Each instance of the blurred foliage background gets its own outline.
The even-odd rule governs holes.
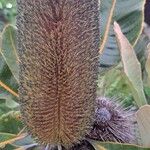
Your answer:
[[[115,3],[115,7],[112,6],[114,2],[113,0],[102,0],[101,3],[101,36],[101,43],[105,42],[105,46],[101,48],[102,54],[99,60],[99,73],[98,88],[97,93],[99,96],[114,97],[123,102],[126,107],[130,107],[134,110],[138,109],[135,99],[134,95],[125,76],[119,50],[115,38],[115,34],[113,30],[113,22],[117,21],[121,27],[123,32],[133,46],[137,55],[137,57],[141,65],[143,85],[144,93],[147,100],[148,104],[150,103],[150,87],[148,82],[146,69],[145,67],[148,54],[147,45],[150,41],[149,36],[149,20],[150,16],[148,11],[145,11],[145,17],[146,23],[144,23],[144,8],[145,0],[127,0],[125,1],[119,0]],[[0,149],[7,150],[11,150],[15,149],[22,150],[34,148],[37,145],[34,141],[30,136],[26,134],[26,130],[24,125],[22,124],[19,109],[18,96],[17,92],[19,80],[18,77],[18,59],[16,45],[16,28],[15,24],[17,11],[16,10],[16,0],[0,0]],[[109,146],[105,143],[101,145],[110,150],[115,149],[115,150],[120,149],[120,145],[115,144],[111,147],[109,142]],[[130,145],[130,150],[135,149],[136,148]],[[107,36],[107,41],[103,41],[105,36]],[[106,35],[107,28],[109,28],[108,34]],[[110,13],[110,7],[114,11]],[[127,145],[125,149],[129,149]],[[147,5],[148,10],[150,6]],[[96,143],[96,149],[98,150]],[[150,2],[147,0],[148,4]]]

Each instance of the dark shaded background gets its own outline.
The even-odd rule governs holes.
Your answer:
[[[150,0],[148,0],[146,1],[145,10],[145,21],[149,26],[150,24]]]

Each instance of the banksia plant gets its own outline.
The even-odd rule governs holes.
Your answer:
[[[17,23],[18,31],[17,35],[19,59],[20,59],[20,81],[19,94],[21,107],[21,111],[24,122],[26,124],[30,134],[40,143],[46,145],[54,144],[55,145],[63,145],[67,146],[78,141],[84,137],[85,133],[89,130],[93,116],[94,110],[94,103],[96,96],[96,89],[97,71],[99,40],[99,0],[31,0],[17,0],[18,10]]]
[[[73,146],[66,149],[67,148],[62,147],[62,150],[96,150],[94,148],[88,141],[84,140],[79,143],[77,143]],[[59,150],[57,146],[53,147],[50,147],[50,150]],[[48,148],[48,150],[49,150],[49,149]]]
[[[134,119],[133,114],[131,111],[126,109],[116,100],[105,97],[98,97],[96,101],[97,104],[95,112],[95,120],[93,125],[93,129],[91,131],[87,136],[87,137],[95,140],[104,141],[108,141],[124,143],[134,143],[135,141]]]

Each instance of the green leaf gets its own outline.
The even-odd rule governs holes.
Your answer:
[[[94,146],[95,150],[150,150],[150,148],[145,148],[140,146],[128,144],[115,143],[111,142],[104,142],[94,141],[90,141],[90,143]]]
[[[3,142],[16,137],[16,135],[14,134],[4,133],[0,133],[0,142]]]
[[[3,91],[3,93],[0,93],[0,99],[6,100],[5,101],[5,103],[7,107],[13,109],[13,108],[17,108],[19,105],[18,103],[13,100],[11,95],[7,94],[6,95]]]
[[[135,46],[134,47],[134,48],[136,52],[137,58],[138,56],[139,61],[142,61],[143,57],[146,57],[144,56],[147,48],[148,42],[149,44],[149,39],[145,34],[141,34]],[[142,67],[145,68],[145,66]]]
[[[1,149],[3,150],[15,150],[16,148],[16,146],[10,144],[6,144],[8,145],[4,145],[6,146]]]
[[[148,81],[150,86],[150,43],[148,46],[148,53],[147,51],[148,55],[146,63],[146,66],[145,67],[148,74]]]
[[[150,105],[146,105],[142,107],[138,110],[138,111],[136,115],[137,117],[137,121],[141,137],[143,144],[145,147],[150,147]]]
[[[4,148],[7,144],[10,144],[16,141],[25,137],[26,137],[26,134],[17,135],[13,134],[5,133],[0,133],[0,148]]]
[[[125,75],[126,75],[130,88],[131,86],[132,93],[136,102],[139,107],[147,103],[143,89],[143,83],[142,79],[141,66],[132,47],[127,39],[123,34],[121,30],[119,25],[115,22],[114,25],[114,29],[116,36],[119,48],[122,61]]]
[[[0,118],[0,132],[8,132],[13,134],[17,134],[23,127],[23,125],[20,118],[20,112],[18,111],[11,111],[7,113],[2,115]]]
[[[4,114],[5,113],[9,112],[11,110],[7,107],[6,106],[6,101],[4,99],[0,99],[0,116]]]
[[[150,106],[150,87],[144,86],[144,90],[147,100],[147,101]]]
[[[4,41],[2,37],[3,34],[5,35],[5,30],[4,28],[3,32],[0,36],[1,37],[0,44],[0,93],[3,93],[8,94],[12,96],[12,99],[16,98],[17,97],[18,97],[17,91],[18,87],[18,83],[14,75],[15,73],[17,74],[16,72],[19,72],[17,71],[15,72],[15,67],[16,69],[19,67],[15,66],[17,63],[14,62],[18,62],[16,61],[18,60],[13,60],[13,61],[10,59],[12,59],[16,58],[14,57],[16,56],[12,55],[12,58],[11,57],[11,56],[9,57],[10,60],[8,60],[9,59],[5,57],[7,55],[3,53],[2,54],[1,46],[5,47],[3,42],[2,44],[2,41]],[[7,43],[6,41],[8,40],[9,41],[9,38],[7,39],[4,35],[5,39],[5,45],[6,43],[8,44],[9,42]],[[10,50],[10,53],[8,50],[7,52],[11,54],[12,54],[13,51],[13,49]],[[13,64],[11,64],[11,62],[13,62],[15,63]],[[14,74],[12,72],[14,69]],[[7,60],[9,61],[7,63],[6,59]]]
[[[7,99],[6,100],[6,106],[12,109],[15,108],[19,107],[19,104],[13,100],[12,101],[11,97]]]
[[[116,43],[115,36],[113,29],[113,23],[115,19],[120,25],[124,34],[125,34],[131,44],[134,45],[136,42],[142,30],[142,26],[144,15],[144,8],[145,0],[128,0],[124,1],[120,0],[117,0],[111,21],[111,26],[110,24],[108,39],[104,42],[106,42],[103,54],[100,58],[100,63],[103,65],[113,65],[118,63],[119,60],[120,62],[119,51]],[[107,21],[110,15],[110,9],[112,6],[112,2],[114,2],[114,0],[102,0],[101,3],[101,7],[100,11],[101,17],[101,38],[102,40],[105,36],[105,34],[107,23],[109,21]]]
[[[36,144],[37,145],[35,141],[31,138],[32,137],[28,135],[28,136],[25,137],[25,138],[18,140],[12,144],[19,146],[19,147],[24,146]]]
[[[123,102],[124,106],[128,107],[130,106],[134,106],[134,101],[131,90],[130,89],[128,85],[128,84],[124,78],[124,73],[122,71],[122,67],[120,64],[119,66],[112,68],[103,75],[99,75],[98,84],[97,95],[100,96],[105,95],[107,97],[115,97],[115,99],[121,100]]]
[[[17,81],[19,80],[19,61],[16,48],[16,30],[14,26],[10,25],[6,25],[3,30],[1,35],[2,41],[0,49],[1,47],[1,53],[4,57],[4,58],[12,73]]]

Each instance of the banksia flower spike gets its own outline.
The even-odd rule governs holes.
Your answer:
[[[96,95],[97,65],[98,61],[99,33],[99,0],[17,0],[18,10],[17,23],[18,31],[17,36],[18,46],[18,50],[20,61],[20,85],[19,92],[22,116],[24,121],[27,126],[29,131],[33,137],[39,141],[39,143],[46,145],[49,144],[69,145],[81,139],[90,126],[94,111],[94,102]]]
[[[66,149],[66,148],[63,147],[60,149],[65,150],[96,150],[94,148],[88,141],[84,140],[79,143],[77,143],[73,146]],[[59,150],[58,146],[54,146],[56,147],[51,147],[47,149],[44,150]],[[47,148],[47,147],[46,146],[46,148]]]
[[[134,119],[133,114],[130,110],[126,110],[121,104],[116,101],[116,100],[104,97],[98,97],[96,101],[97,105],[95,113],[95,120],[93,125],[93,129],[91,131],[87,136],[89,138],[101,141],[108,141],[124,143],[131,143],[135,142],[134,125]]]

